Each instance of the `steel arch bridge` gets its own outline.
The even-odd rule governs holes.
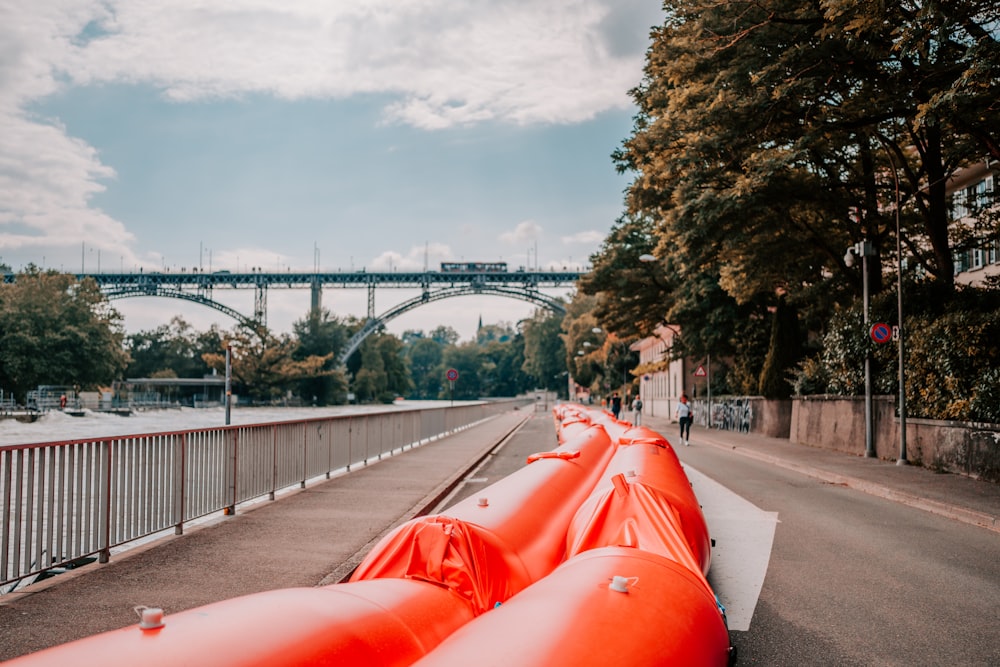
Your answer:
[[[338,271],[334,272],[254,272],[235,273],[225,270],[209,272],[195,270],[176,272],[104,272],[75,274],[76,280],[93,279],[109,300],[148,296],[183,299],[212,308],[251,328],[266,326],[268,289],[308,289],[312,291],[311,307],[314,312],[320,310],[323,287],[366,288],[368,292],[367,317],[365,324],[350,340],[340,360],[345,362],[357,349],[366,337],[394,318],[423,305],[448,298],[480,294],[494,295],[526,301],[559,313],[566,312],[560,301],[539,291],[544,289],[572,287],[583,274],[581,270],[525,270],[507,271],[495,270],[468,270],[405,272]],[[214,289],[255,289],[254,314],[248,316],[212,298]],[[375,313],[375,291],[377,287],[419,289],[421,295],[394,306],[377,317]],[[8,273],[3,276],[4,283],[16,282],[16,274]]]

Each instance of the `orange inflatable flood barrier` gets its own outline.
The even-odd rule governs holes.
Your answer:
[[[377,667],[404,667],[413,663],[474,616],[467,603],[447,590],[429,583],[398,579],[389,579],[315,588],[283,589],[239,597],[163,617],[162,627],[130,627],[93,636],[9,661],[10,667],[66,667],[72,665],[167,667],[210,665],[214,667],[302,667],[309,665],[349,665]]]
[[[704,586],[700,578],[674,561],[637,549],[612,547],[587,551],[575,557],[498,608],[467,623],[419,661],[413,667],[454,667],[462,664],[483,667],[579,667],[583,666],[702,667],[722,667],[730,662],[728,633],[713,595]]]

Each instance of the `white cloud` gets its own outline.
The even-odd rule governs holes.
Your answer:
[[[372,260],[370,269],[381,271],[422,271],[426,269],[433,269],[442,261],[446,261],[454,258],[451,248],[447,245],[442,243],[429,243],[423,246],[413,246],[405,256],[398,251],[389,250],[382,253]]]
[[[561,237],[562,244],[580,244],[591,245],[600,244],[604,239],[607,233],[594,230],[587,230],[570,235]]]
[[[635,85],[644,49],[624,53],[617,36],[620,10],[609,0],[550,0],[544,3],[516,0],[456,3],[445,0],[361,0],[332,3],[314,0],[280,3],[245,0],[207,5],[200,0],[176,0],[170,3],[122,0],[71,13],[77,20],[77,35],[89,24],[78,44],[66,47],[75,32],[63,24],[60,48],[47,51],[53,65],[79,85],[106,82],[147,82],[163,88],[166,95],[180,101],[262,92],[289,99],[337,97],[374,92],[399,96],[386,109],[387,117],[420,127],[435,128],[494,119],[518,123],[563,123],[587,120],[603,110],[628,107],[627,90]]]
[[[68,262],[69,257],[78,257],[81,244],[105,251],[109,257],[127,257],[130,265],[136,261],[129,246],[134,237],[123,224],[90,205],[91,197],[105,189],[103,182],[114,178],[113,170],[101,164],[95,150],[84,142],[68,137],[62,127],[56,124],[29,121],[6,110],[0,110],[0,250],[40,257],[48,251],[51,266],[60,259]]]
[[[532,220],[526,220],[519,223],[514,230],[502,233],[498,238],[506,243],[515,244],[522,244],[526,242],[537,241],[542,235],[542,227]]]

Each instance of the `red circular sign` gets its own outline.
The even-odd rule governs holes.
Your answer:
[[[447,369],[446,376],[449,381],[455,381],[458,379],[459,375],[458,371],[454,369]]]
[[[876,323],[871,326],[870,332],[870,336],[874,342],[882,344],[888,342],[892,337],[892,332],[890,327],[884,323]]]

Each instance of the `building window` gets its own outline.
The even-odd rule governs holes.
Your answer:
[[[967,271],[969,268],[969,255],[968,251],[961,251],[956,253],[955,252],[954,265],[954,273],[957,274]]]
[[[951,202],[952,214],[952,219],[958,219],[967,217],[969,213],[966,204],[966,190],[958,190],[952,194]]]

